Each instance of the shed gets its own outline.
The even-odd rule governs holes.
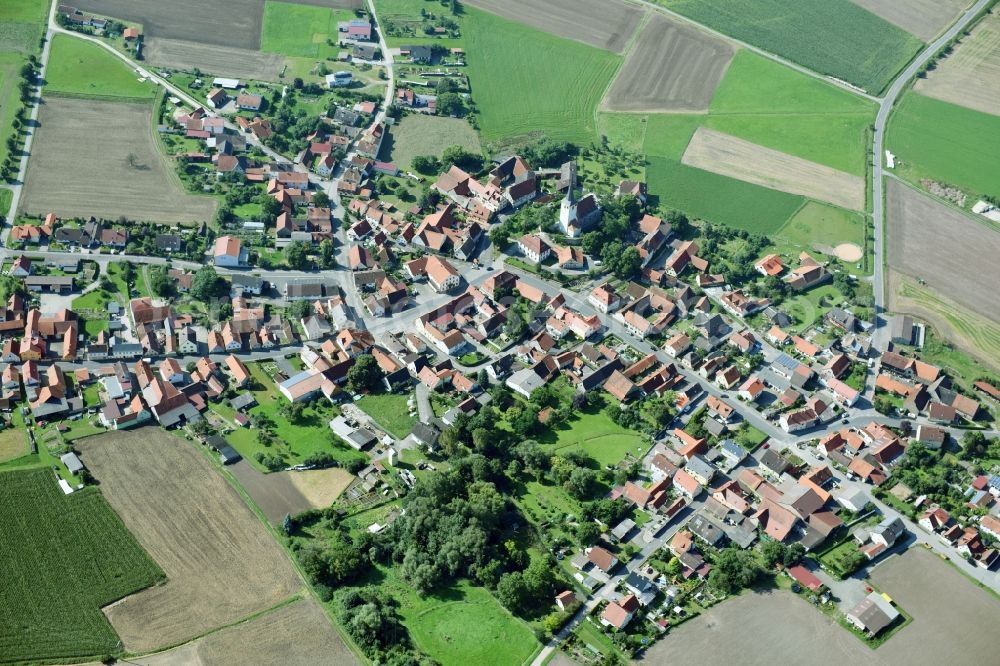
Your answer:
[[[79,458],[73,451],[65,454],[60,457],[61,462],[65,465],[71,474],[77,474],[82,470],[86,468]]]
[[[220,460],[223,465],[227,465],[235,463],[242,459],[241,455],[232,447],[227,444],[218,449]]]

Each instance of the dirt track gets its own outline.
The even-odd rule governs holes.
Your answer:
[[[194,41],[215,45],[259,50],[265,0],[75,0],[72,4],[83,11],[96,13],[142,24],[146,38],[153,37]]]
[[[695,28],[655,13],[642,31],[602,104],[603,110],[633,112],[706,112],[716,89],[733,57],[734,49],[730,44]]]
[[[242,624],[226,628],[196,641],[162,653],[142,658],[130,658],[129,662],[146,666],[242,666],[248,664],[280,664],[284,666],[338,666],[358,663],[355,657],[346,647],[317,603],[311,599],[303,599]]]
[[[635,6],[616,0],[466,0],[467,4],[556,35],[621,54],[638,27],[644,11]]]
[[[995,13],[984,18],[950,55],[940,61],[936,69],[928,73],[927,78],[917,80],[915,91],[931,97],[986,113],[1000,115],[1000,13]]]
[[[153,37],[145,41],[145,59],[150,65],[190,70],[197,68],[206,73],[244,79],[254,79],[268,81],[277,81],[284,64],[284,57],[280,55],[245,49],[212,45],[180,40]]]
[[[929,41],[943,31],[969,3],[964,0],[850,0],[855,4],[867,9],[876,15],[925,41]]]
[[[21,206],[21,211],[33,214],[55,212],[59,217],[95,216],[113,219],[123,215],[130,219],[174,223],[211,220],[216,206],[215,199],[183,193],[154,141],[152,123],[152,103],[135,104],[46,96],[39,114],[40,125],[32,149]]]
[[[888,178],[886,192],[887,228],[887,259],[890,267],[916,279],[922,279],[933,290],[1000,324],[1000,261],[1000,233],[960,212],[947,206],[893,178]]]
[[[86,439],[78,444],[84,462],[101,484],[102,492],[146,551],[167,573],[167,582],[131,596],[104,609],[128,651],[141,653],[181,642],[272,607],[304,588],[287,556],[240,497],[194,446],[154,426],[132,431],[111,433]]]
[[[713,130],[701,127],[695,133],[682,158],[684,164],[773,189],[805,196],[853,210],[863,210],[865,202],[865,183],[863,179],[831,168],[777,151]]]

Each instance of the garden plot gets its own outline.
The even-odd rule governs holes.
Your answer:
[[[720,132],[699,127],[688,146],[682,160],[683,164],[784,192],[801,195],[853,210],[862,210],[865,205],[865,184],[862,178],[774,150]]]
[[[105,614],[120,635],[127,650],[139,653],[177,644],[278,605],[302,589],[302,582],[287,556],[236,492],[193,445],[155,426],[132,431],[109,433],[78,442],[83,460],[101,484],[102,491],[127,526],[168,576],[166,583],[131,596],[105,608]]]
[[[21,207],[28,214],[46,214],[53,211],[58,217],[94,216],[112,219],[123,216],[130,219],[174,223],[211,220],[216,206],[215,199],[185,193],[158,150],[152,131],[152,105],[57,97],[45,97],[39,116],[40,127],[34,141]]]
[[[617,0],[467,0],[467,4],[556,35],[621,54],[641,21],[644,11],[636,6]]]
[[[1000,255],[1000,232],[890,177],[886,188],[888,255],[888,263],[891,268],[924,283],[938,293],[994,321],[1000,322],[1000,292],[995,288],[1000,281],[1000,265],[995,258]]]
[[[634,112],[704,112],[708,110],[716,89],[731,61],[735,50],[731,44],[698,29],[656,13],[643,29],[603,103],[603,110]]]
[[[973,29],[971,35],[963,39],[951,54],[939,61],[936,68],[923,79],[916,81],[915,90],[927,96],[986,113],[1000,115],[1000,14],[995,13],[987,16]]]

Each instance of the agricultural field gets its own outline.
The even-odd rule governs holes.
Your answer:
[[[702,112],[707,111],[716,89],[732,59],[735,51],[731,44],[696,28],[657,13],[651,16],[626,58],[625,62],[603,102],[601,110],[632,112]]]
[[[202,0],[173,0],[166,2],[159,0],[74,0],[73,5],[84,11],[114,17],[143,25],[144,33],[147,38],[177,39],[225,47],[232,47],[255,50],[260,47],[264,7],[264,0],[227,0],[223,2],[206,2]]]
[[[151,65],[191,71],[195,68],[209,74],[265,81],[277,81],[286,61],[282,55],[234,47],[226,47],[180,40],[152,37],[144,41],[144,60]]]
[[[272,524],[279,525],[287,514],[294,515],[310,509],[329,507],[355,477],[342,468],[300,471],[284,471],[265,474],[254,467],[245,459],[225,468],[239,483]]]
[[[970,3],[965,0],[850,0],[858,5],[907,32],[926,42],[930,41],[944,30]]]
[[[966,214],[943,204],[895,179],[888,179],[886,193],[887,219],[887,261],[891,268],[920,281],[938,293],[1000,324],[1000,294],[995,287],[1000,281],[1000,266],[995,259],[1000,251],[1000,232]]]
[[[152,105],[57,97],[49,97],[42,106],[39,115],[40,128],[34,141],[21,207],[23,212],[29,214],[53,212],[62,217],[94,215],[110,219],[123,215],[132,219],[171,223],[211,220],[216,206],[214,198],[189,194],[183,191],[172,170],[157,147],[152,128]],[[115,140],[109,140],[105,132],[94,130],[98,127],[114,127]],[[91,168],[81,168],[81,160],[85,160]]]
[[[462,24],[464,42],[476,48],[468,48],[468,72],[478,113],[477,118],[483,140],[490,142],[545,133],[551,138],[586,144],[596,140],[595,109],[623,59],[606,51],[561,38],[467,7]]]
[[[923,45],[919,39],[848,0],[656,0],[662,5],[713,29],[778,55],[822,74],[846,81],[873,94],[880,93]]]
[[[684,165],[680,161],[651,156],[648,161],[647,176],[651,192],[658,197],[661,204],[681,210],[693,217],[723,224],[761,234],[769,235],[780,229],[802,205],[805,201],[803,197],[769,189],[703,170]]]
[[[4,583],[0,588],[0,662],[38,661],[59,661],[102,655],[116,651],[119,638],[101,611],[101,607],[162,580],[163,572],[145,552],[95,487],[69,495],[62,494],[50,469],[0,473],[0,552],[4,552]]]
[[[897,156],[895,171],[915,184],[927,178],[949,186],[959,187],[970,196],[966,206],[971,206],[983,193],[1000,198],[1000,161],[994,158],[1000,151],[1000,116],[983,113],[914,93],[908,93],[894,112],[887,130],[886,147]]]
[[[974,27],[969,36],[964,37],[949,55],[939,60],[935,69],[927,73],[927,77],[917,81],[913,89],[923,95],[985,113],[1000,115],[1000,13],[990,13]]]
[[[869,101],[746,50],[737,52],[717,89],[707,114],[602,114],[602,133],[628,142],[634,148],[637,144],[648,157],[647,176],[650,192],[668,204],[704,219],[769,234],[784,225],[805,199],[682,164],[682,158],[699,128],[706,128],[755,144],[754,150],[768,149],[782,153],[781,162],[795,157],[809,162],[810,171],[827,173],[826,168],[836,170],[840,178],[855,185],[866,176],[867,134],[876,107]],[[754,164],[743,158],[713,170],[740,168],[739,176],[755,179],[756,173],[743,173]],[[864,208],[854,188],[851,207]],[[748,208],[739,203],[752,202]]]
[[[103,100],[121,99],[130,101],[151,99],[157,94],[157,87],[149,82],[140,82],[135,71],[105,49],[96,44],[70,36],[58,34],[53,37],[49,62],[46,71],[46,84],[43,92],[50,96],[54,94]]]
[[[480,153],[482,149],[475,129],[464,119],[451,118],[414,113],[406,116],[389,128],[389,133],[383,144],[380,158],[393,163],[402,169],[410,169],[413,158],[419,155],[431,155],[439,158],[445,149],[454,145],[459,145],[475,153]]]
[[[313,58],[326,55],[336,55],[337,47],[328,45],[326,40],[331,39],[336,43],[338,32],[338,21],[353,19],[353,13],[348,11],[335,12],[328,7],[314,6],[270,0],[265,3],[260,50],[290,56],[309,57]]]
[[[23,429],[14,427],[10,427],[0,431],[0,463],[6,462],[16,459],[29,453],[27,436]]]
[[[710,653],[718,663],[737,663],[747,666],[768,666],[775,663],[794,663],[803,666],[825,666],[831,663],[869,663],[874,659],[871,650],[834,621],[799,596],[782,589],[760,593],[745,593],[718,604],[699,616],[672,630],[668,638],[655,643],[638,663],[652,665],[682,662],[688,655]],[[876,653],[880,658],[885,648],[893,644],[891,640]],[[749,645],[766,646],[766,649],[748,649]],[[880,660],[875,663],[907,663]]]
[[[913,621],[878,649],[877,654],[888,663],[945,663],[955,658],[955,637],[961,636],[961,661],[970,663],[992,660],[995,649],[992,633],[995,618],[1000,614],[1000,601],[987,590],[981,589],[934,553],[919,547],[911,547],[904,555],[888,558],[870,572],[870,580],[913,617]]]
[[[574,40],[619,54],[623,53],[644,15],[644,11],[636,6],[619,0],[467,0],[467,4],[492,13],[512,21],[517,21],[562,38]]]
[[[696,131],[682,158],[683,164],[783,192],[805,196],[852,210],[862,210],[865,206],[865,183],[861,178],[758,145],[720,132],[702,127]]]
[[[107,500],[167,575],[167,583],[134,595],[104,609],[128,651],[145,652],[179,643],[275,606],[302,590],[302,582],[282,549],[238,495],[196,446],[154,426],[131,431],[111,433],[81,440],[77,445],[85,463],[100,483]]]
[[[143,666],[175,666],[229,664],[281,664],[285,666],[344,666],[358,664],[357,660],[341,639],[318,603],[310,599],[302,599],[243,623],[223,629],[176,648],[146,657],[131,657],[129,662]]]
[[[920,284],[915,280],[892,269],[889,273],[888,287],[889,309],[894,312],[911,314],[926,321],[945,338],[965,353],[948,355],[943,361],[947,367],[961,371],[960,365],[972,365],[982,364],[996,372],[1000,372],[1000,326],[968,309],[956,306],[954,301]],[[968,367],[968,379],[974,380],[978,378],[974,367]]]

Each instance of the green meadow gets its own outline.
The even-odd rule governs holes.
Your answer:
[[[1000,198],[1000,121],[1000,117],[944,102],[911,92],[907,94],[894,112],[887,130],[886,147],[896,155],[897,173],[914,182],[930,179],[961,188],[971,195],[970,206],[982,193]]]
[[[53,37],[49,62],[46,71],[46,84],[44,91],[49,93],[106,100],[148,100],[155,96],[157,87],[149,82],[140,82],[135,71],[102,47],[92,43],[66,35],[58,34]]]

